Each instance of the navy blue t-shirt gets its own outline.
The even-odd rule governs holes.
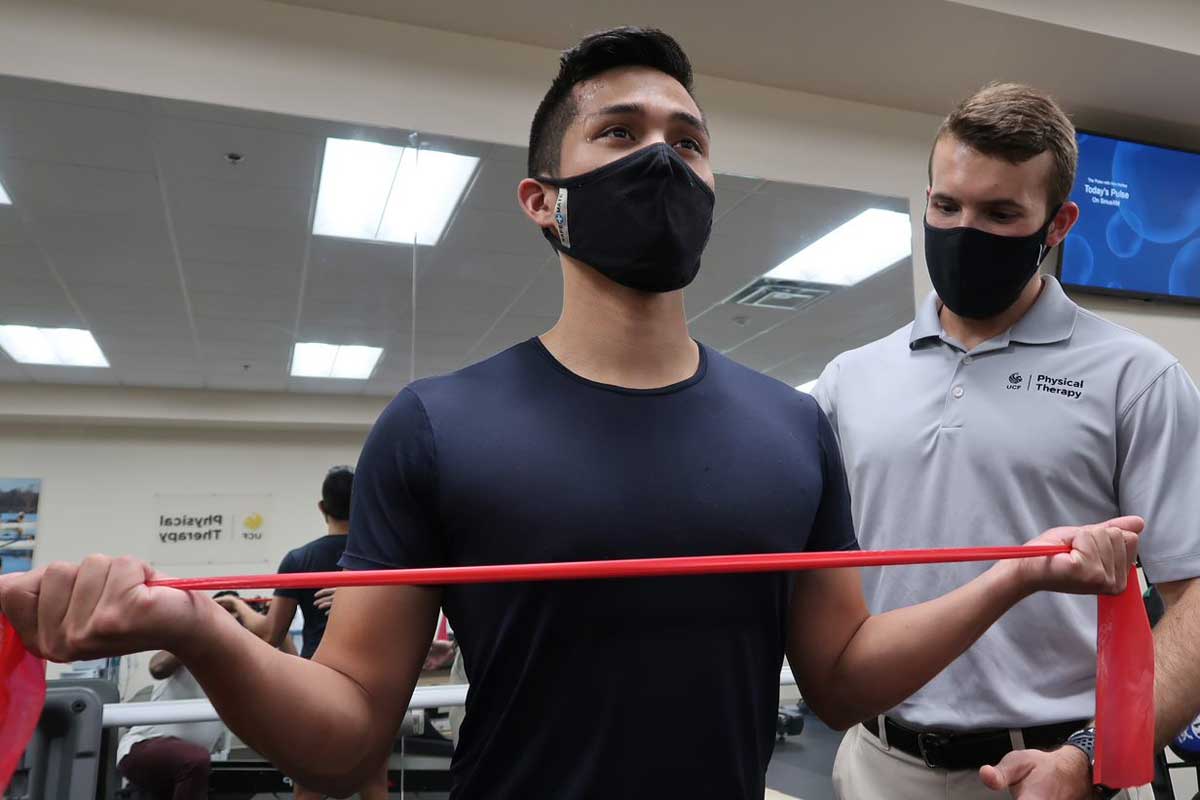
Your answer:
[[[812,398],[701,346],[700,366],[692,379],[657,390],[632,390],[590,382],[568,371],[535,338],[451,375],[416,382],[401,392],[379,418],[364,447],[355,477],[350,539],[340,565],[349,569],[474,565],[857,548],[844,472],[831,427]],[[445,588],[443,604],[461,647],[472,688],[452,770],[455,800],[689,797],[761,800],[773,743],[793,577],[775,573],[459,586]]]
[[[281,574],[336,571],[347,542],[347,535],[332,534],[320,537],[288,552],[277,570]],[[276,589],[274,595],[291,598],[297,601],[303,620],[302,647],[300,655],[305,658],[311,658],[316,651],[324,635],[328,618],[327,612],[315,606],[316,589]]]

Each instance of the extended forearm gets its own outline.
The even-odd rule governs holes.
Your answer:
[[[1194,668],[1200,657],[1200,579],[1194,579],[1168,593],[1164,588],[1163,595],[1169,600],[1167,612],[1154,630],[1155,657],[1156,746],[1162,748],[1190,724],[1200,711],[1200,672]]]
[[[837,663],[832,684],[839,687],[840,705],[845,711],[845,718],[837,720],[846,726],[883,712],[897,705],[927,683],[967,649],[1001,616],[1025,595],[1009,566],[1001,563],[970,583],[935,600],[870,617],[863,623],[847,645]]]
[[[200,683],[223,720],[241,739],[287,774],[307,786],[339,795],[353,791],[380,754],[370,753],[363,743],[392,739],[372,735],[372,725],[380,723],[385,714],[372,714],[368,696],[355,682],[328,666],[283,654],[236,623],[232,617],[216,609],[177,651]]]

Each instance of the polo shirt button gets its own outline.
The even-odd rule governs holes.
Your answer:
[[[964,393],[964,390],[962,386],[955,386],[952,392],[953,397],[957,399],[963,397]]]
[[[961,362],[965,365],[970,365],[974,360],[972,356],[966,355]]]

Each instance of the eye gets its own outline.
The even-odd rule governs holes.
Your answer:
[[[1017,215],[1010,212],[997,211],[990,214],[993,220],[1000,223],[1008,223],[1013,221],[1016,219]]]
[[[692,150],[699,154],[704,154],[703,146],[694,138],[687,137],[678,142],[676,146]]]
[[[954,204],[943,201],[935,201],[933,204],[934,209],[940,213],[949,214],[955,213],[958,209]]]
[[[622,126],[613,126],[601,132],[597,138],[611,138],[629,140],[633,138],[631,131],[627,128]]]

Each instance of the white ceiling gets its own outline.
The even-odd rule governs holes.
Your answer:
[[[0,351],[0,381],[74,383],[391,395],[414,377],[450,371],[547,329],[559,314],[561,279],[556,257],[515,205],[515,185],[524,174],[524,149],[424,136],[431,147],[481,157],[478,176],[439,246],[418,249],[414,340],[412,248],[311,236],[311,221],[325,136],[359,137],[406,145],[409,131],[371,130],[333,123],[0,77],[0,177],[14,204],[0,207],[0,324],[83,327],[93,331],[112,369],[37,367],[16,364]],[[794,384],[813,378],[834,354],[885,334],[912,318],[911,263],[906,262],[798,313],[726,305],[721,301],[816,238],[869,206],[908,210],[904,201],[845,191],[719,175],[717,221],[700,278],[686,294],[696,337],[745,363]],[[298,340],[382,346],[386,351],[371,381],[292,379],[286,374],[292,344]],[[236,167],[224,159],[229,151],[244,155]]]
[[[686,0],[608,0],[602,4],[583,0],[508,0],[501,2],[418,0],[280,0],[287,3],[558,49],[570,46],[589,32],[625,23],[661,27],[681,40],[698,73],[940,115],[977,87],[998,79],[1029,82],[1055,93],[1082,126],[1182,146],[1200,141],[1200,5],[1194,0],[1057,0],[1051,3],[1028,0],[836,0],[743,0],[734,4]]]

